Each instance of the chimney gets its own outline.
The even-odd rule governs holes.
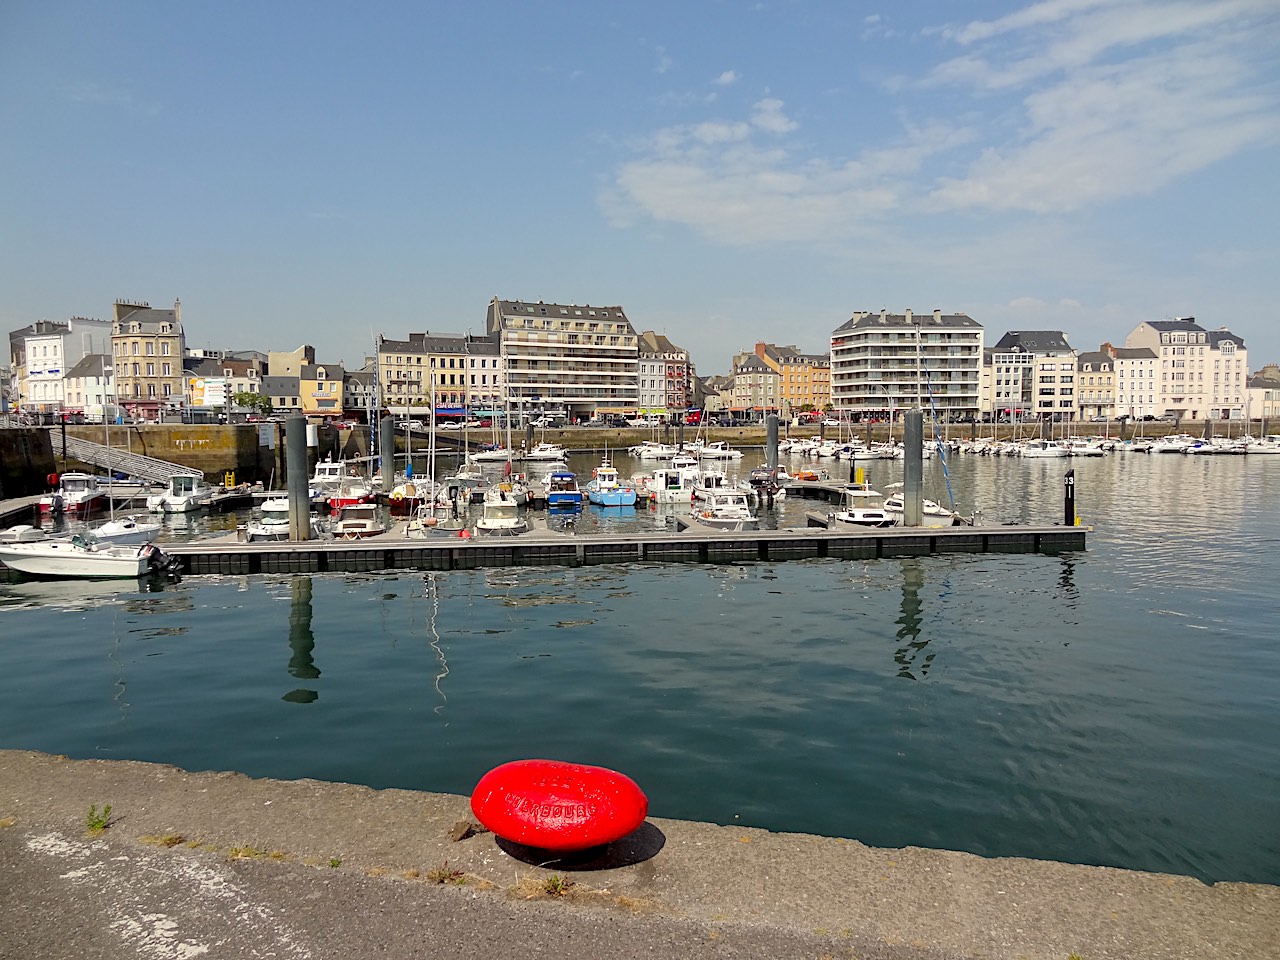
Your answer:
[[[935,308],[933,311],[933,319],[935,323],[941,324],[942,318],[942,313],[940,309]]]
[[[909,309],[905,309],[904,316],[906,324],[911,325],[912,323],[912,311]]]
[[[886,319],[886,311],[883,307],[880,314],[880,319],[883,323]]]
[[[181,306],[180,299],[176,298],[174,306],[175,322],[179,324],[181,323]]]

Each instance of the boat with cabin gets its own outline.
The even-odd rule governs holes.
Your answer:
[[[577,481],[576,475],[570,471],[564,470],[555,470],[550,475],[547,481],[547,507],[552,510],[571,511],[581,510],[583,503],[583,495]]]
[[[29,576],[63,578],[138,578],[156,569],[162,569],[170,560],[152,543],[137,545],[118,545],[99,542],[89,534],[78,534],[68,538],[56,538],[25,542],[0,543],[0,562],[12,569]]]
[[[172,475],[164,493],[149,496],[146,501],[148,509],[152,512],[169,513],[187,513],[206,509],[212,504],[215,490],[206,481],[203,474],[192,472]]]
[[[748,494],[744,491],[738,489],[708,490],[706,497],[696,504],[692,514],[693,521],[702,525],[725,531],[741,531],[758,529],[758,517],[752,512]]]
[[[42,497],[39,502],[39,510],[42,515],[69,515],[83,517],[88,516],[105,505],[107,493],[100,485],[98,477],[77,471],[70,471],[56,478],[58,482],[56,490]]]
[[[633,506],[637,499],[637,491],[631,483],[622,481],[617,470],[606,455],[597,467],[593,469],[592,479],[586,484],[585,491],[588,498],[591,503],[606,507],[621,506]]]

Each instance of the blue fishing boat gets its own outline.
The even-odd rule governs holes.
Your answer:
[[[621,481],[617,470],[607,457],[593,471],[592,480],[587,483],[585,489],[589,502],[602,506],[632,506],[636,503],[637,495],[636,489],[631,483]]]
[[[569,471],[558,470],[551,473],[547,483],[547,504],[549,509],[561,511],[581,511],[583,504],[583,495],[577,481],[576,475]]]

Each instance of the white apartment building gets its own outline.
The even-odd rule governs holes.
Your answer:
[[[638,335],[620,306],[599,306],[501,300],[495,297],[487,307],[486,332],[498,340],[508,399],[514,410],[533,417],[545,412],[564,415],[571,420],[606,413],[635,413],[638,408]]]
[[[1062,331],[1007,331],[990,351],[991,372],[987,378],[990,384],[990,407],[984,406],[984,412],[999,420],[1034,418],[1057,420],[1075,420],[1078,415],[1076,380],[1076,353]]]
[[[1158,357],[1155,351],[1145,347],[1131,348],[1117,348],[1105,343],[1102,348],[1113,356],[1115,369],[1115,416],[1136,419],[1158,415]]]
[[[666,336],[650,331],[640,334],[638,352],[638,410],[640,414],[665,418],[682,413],[691,405],[691,366],[687,351],[674,345]]]
[[[1247,353],[1243,339],[1229,332],[1225,327],[1210,332],[1196,323],[1194,317],[1140,323],[1126,338],[1126,348],[1145,347],[1156,353],[1158,364],[1156,402],[1160,413],[1193,420],[1212,419],[1242,419],[1245,415],[1248,376]]]
[[[504,409],[505,391],[499,342],[491,338],[469,337],[467,343],[467,356],[469,379],[467,390],[468,405],[471,413],[478,416],[491,416]]]
[[[983,355],[983,326],[965,314],[944,314],[938,309],[929,314],[914,314],[909,309],[902,314],[858,312],[831,335],[831,403],[836,410],[857,416],[875,416],[922,405],[944,419],[976,415],[979,411],[981,370]]]
[[[22,338],[22,356],[14,358],[18,374],[18,403],[20,411],[30,413],[60,413],[68,409],[65,375],[86,356],[110,352],[112,322],[74,316],[65,322],[39,322],[31,326],[31,332]]]

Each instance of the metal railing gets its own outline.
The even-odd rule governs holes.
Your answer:
[[[61,431],[50,430],[51,444],[55,457],[72,457],[79,461],[112,471],[119,471],[131,477],[164,483],[173,475],[201,473],[200,469],[128,452],[105,445],[70,436],[65,437],[65,450]]]

